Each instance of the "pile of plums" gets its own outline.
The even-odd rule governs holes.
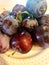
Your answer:
[[[42,47],[46,44],[44,44],[45,42],[44,38],[45,40],[45,31],[47,30],[48,32],[49,28],[48,30],[49,20],[49,15],[43,15],[46,10],[47,7],[45,6],[47,6],[46,1],[42,0],[44,1],[41,0],[39,0],[43,2],[42,3],[44,2],[46,4],[42,5],[44,4],[39,4],[41,5],[38,7],[42,9],[35,8],[37,7],[35,5],[34,7],[36,10],[39,10],[34,12],[34,13],[32,13],[33,11],[32,12],[30,8],[29,10],[28,7],[29,6],[30,6],[29,9],[30,7],[31,9],[31,5],[29,4],[28,6],[29,0],[27,3],[27,5],[25,8],[23,5],[18,4],[15,6],[14,7],[12,10],[13,11],[5,11],[0,14],[0,53],[6,52],[6,51],[10,49],[10,48],[14,50],[18,50],[18,52],[25,53],[29,52],[31,49],[34,43],[36,43],[40,46]],[[33,10],[34,10],[33,7],[32,9]],[[41,13],[40,15],[38,14]],[[33,1],[35,0],[31,0]]]

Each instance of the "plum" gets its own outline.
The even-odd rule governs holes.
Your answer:
[[[33,41],[32,40],[31,36],[28,32],[24,32],[23,30],[23,32],[16,34],[12,37],[11,42],[11,46],[14,50],[18,49],[17,50],[22,53],[26,53],[31,50]]]
[[[13,7],[12,13],[13,12],[17,14],[20,10],[21,12],[25,10],[25,7],[23,5],[17,4]]]
[[[10,45],[10,37],[9,37],[5,34],[1,34],[0,32],[0,53],[3,53],[7,51],[8,49],[9,51]]]
[[[30,13],[34,15],[34,17],[38,18],[42,16],[44,16],[42,15],[46,12],[47,8],[47,5],[46,0],[30,0],[32,1],[28,0],[26,4],[26,8]]]
[[[14,17],[8,16],[4,18],[4,22],[2,28],[2,30],[5,34],[12,35],[17,32],[17,29],[19,26],[20,21],[16,19],[12,18]]]
[[[34,27],[38,26],[38,21],[35,19],[26,19],[22,21],[22,27],[25,27],[29,29],[33,29]]]

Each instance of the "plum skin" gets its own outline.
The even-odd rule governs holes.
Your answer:
[[[11,40],[11,46],[14,50],[18,49],[17,50],[22,53],[26,53],[30,51],[32,47],[32,43],[33,43],[31,36],[28,32],[22,32],[20,33],[19,33],[13,36],[13,38]]]

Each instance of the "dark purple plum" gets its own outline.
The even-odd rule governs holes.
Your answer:
[[[34,42],[35,42],[40,46],[44,47],[45,45],[44,35],[43,37],[44,33],[44,32],[43,28],[38,26],[39,27],[37,27],[33,30],[32,30],[31,34]]]

